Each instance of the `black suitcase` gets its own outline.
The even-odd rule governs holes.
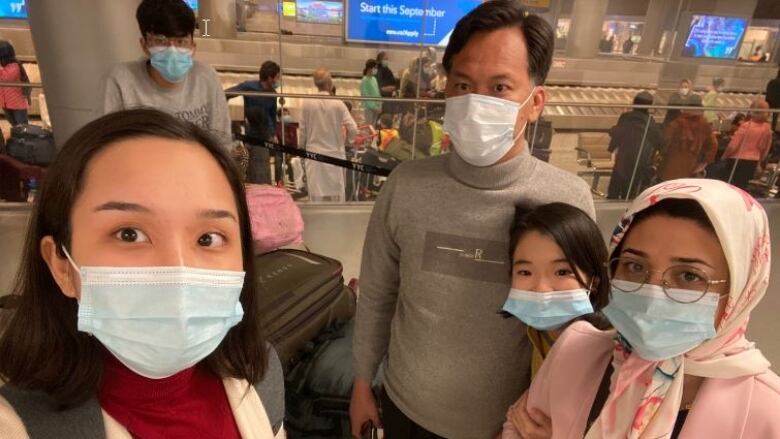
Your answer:
[[[52,132],[35,125],[23,124],[12,127],[11,132],[11,136],[6,144],[7,154],[24,163],[39,166],[45,166],[50,164],[55,158],[57,151]]]
[[[295,364],[298,357],[310,341],[316,337],[323,328],[340,319],[349,319],[355,315],[356,299],[350,288],[344,285],[341,263],[333,259],[309,252],[287,249],[283,249],[255,257],[256,278],[260,292],[259,305],[269,342],[275,347],[286,371]]]

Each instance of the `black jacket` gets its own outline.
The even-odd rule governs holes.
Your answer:
[[[390,86],[398,86],[397,81],[393,73],[389,68],[379,64],[376,77],[380,90],[381,95],[387,97],[392,95],[391,93],[387,93],[381,90],[383,87]]]
[[[633,173],[642,142],[644,136],[645,144],[642,150],[642,157],[637,168],[639,177],[647,177],[651,170],[653,153],[662,147],[664,141],[662,132],[658,124],[652,118],[645,137],[645,131],[648,121],[649,115],[643,111],[633,110],[621,115],[616,126],[610,130],[611,141],[608,148],[610,152],[617,152],[613,173],[624,178],[629,178]]]

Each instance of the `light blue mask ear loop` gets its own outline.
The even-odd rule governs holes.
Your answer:
[[[66,257],[75,270],[80,273],[80,269],[64,245],[60,246],[64,253]]]
[[[78,274],[80,278],[81,276],[81,271],[80,269],[64,245],[60,246],[69,262],[76,271]],[[79,303],[80,301],[80,297],[76,299]]]

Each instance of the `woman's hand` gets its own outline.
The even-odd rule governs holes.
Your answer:
[[[529,411],[527,407],[528,392],[526,391],[521,397],[510,409],[508,417],[523,439],[550,439],[552,436],[552,427],[550,418],[539,410],[534,409]]]

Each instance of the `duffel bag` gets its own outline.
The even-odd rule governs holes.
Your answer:
[[[268,185],[247,185],[246,194],[250,218],[255,254],[261,254],[294,244],[303,244],[303,236],[304,224],[300,210],[286,189]]]
[[[50,164],[55,158],[57,151],[52,132],[35,125],[23,124],[12,127],[10,139],[6,142],[6,148],[9,155],[24,163],[39,166],[45,166]]]

